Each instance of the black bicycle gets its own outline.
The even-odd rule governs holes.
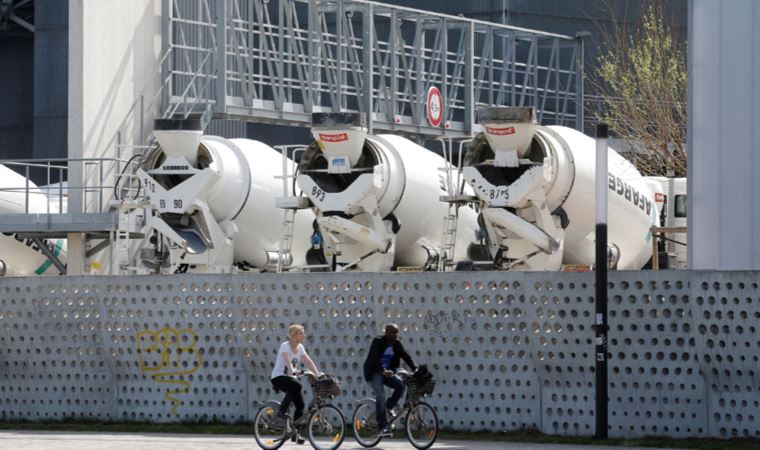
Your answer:
[[[428,371],[419,370],[413,374],[400,368],[397,372],[406,385],[406,401],[397,415],[389,420],[389,426],[391,426],[402,417],[405,417],[405,434],[410,443],[419,450],[425,450],[431,447],[436,440],[439,428],[437,415],[432,406],[423,401],[424,397],[431,394],[434,390],[435,383]],[[364,447],[374,447],[383,439],[378,434],[378,423],[376,417],[376,403],[374,399],[369,398],[359,401],[352,418],[352,425],[353,433],[358,443]]]
[[[314,396],[305,413],[298,420],[293,421],[289,418],[283,422],[277,416],[280,406],[280,402],[272,400],[265,402],[258,411],[254,420],[254,427],[255,439],[259,446],[266,450],[275,450],[281,447],[286,441],[290,440],[304,442],[301,436],[306,435],[311,445],[318,450],[335,450],[339,448],[345,437],[345,417],[337,407],[329,404],[329,400],[341,393],[340,379],[327,375],[317,376],[309,371],[303,371],[302,376],[307,377],[314,392]]]

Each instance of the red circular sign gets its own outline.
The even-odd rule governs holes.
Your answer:
[[[443,115],[443,99],[440,91],[437,87],[433,86],[429,88],[427,95],[427,116],[429,124],[434,127],[439,127],[442,121]]]

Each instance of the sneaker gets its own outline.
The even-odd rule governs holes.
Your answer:
[[[396,414],[396,413],[390,409],[386,409],[386,416],[388,425],[391,430],[392,430],[396,427],[393,423],[394,418],[395,420]]]
[[[304,445],[305,444],[305,440],[296,430],[296,433],[294,433],[291,439],[292,441],[300,445]]]
[[[377,433],[376,437],[392,437],[392,433],[391,430],[387,427],[385,427]]]

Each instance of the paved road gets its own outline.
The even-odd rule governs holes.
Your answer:
[[[254,450],[258,448],[252,437],[244,436],[172,434],[99,433],[86,432],[80,433],[25,431],[0,431],[0,449],[7,450],[149,450],[197,450],[214,449],[237,450]],[[586,446],[557,444],[531,444],[496,442],[471,442],[448,440],[441,440],[434,445],[432,449],[449,450],[621,450],[621,447]],[[401,440],[384,441],[375,449],[380,450],[414,450],[408,442]],[[358,450],[363,448],[347,438],[340,450]],[[304,450],[312,448],[307,444],[303,446],[291,444],[281,447],[286,450]],[[647,450],[642,448],[625,447],[625,450]]]

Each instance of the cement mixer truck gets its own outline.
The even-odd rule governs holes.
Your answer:
[[[443,171],[447,163],[442,157],[404,138],[393,135],[370,135],[362,124],[362,115],[353,113],[315,113],[313,117],[312,133],[315,140],[300,158],[296,183],[308,200],[316,217],[313,225],[311,257],[310,264],[324,264],[335,270],[387,271],[395,267],[411,267],[425,269],[438,269],[466,258],[467,247],[474,239],[478,216],[472,207],[452,208],[438,200],[445,191]]]
[[[282,195],[282,188],[275,177],[281,173],[282,156],[276,150],[258,141],[204,136],[199,120],[181,120],[164,119],[156,121],[154,133],[159,146],[147,156],[137,172],[148,208],[153,212],[146,223],[145,238],[131,258],[134,270],[161,273],[206,272],[210,273],[229,272],[238,267],[272,270],[278,266],[304,265],[309,243],[308,236],[314,218],[310,211],[298,215],[293,222],[285,224],[281,211],[275,207],[275,198]],[[292,228],[293,238],[286,249],[281,247],[282,226]]]
[[[473,140],[466,154],[462,175],[475,193],[474,201],[480,210],[479,218],[481,242],[470,249],[470,256],[476,260],[491,259],[498,268],[516,270],[560,270],[563,264],[592,265],[595,259],[594,225],[595,140],[576,130],[559,126],[537,126],[534,108],[489,107],[478,111],[478,121],[483,129]],[[651,257],[650,227],[657,224],[659,215],[652,190],[636,168],[612,149],[608,149],[608,244],[609,266],[624,270],[641,269]]]

